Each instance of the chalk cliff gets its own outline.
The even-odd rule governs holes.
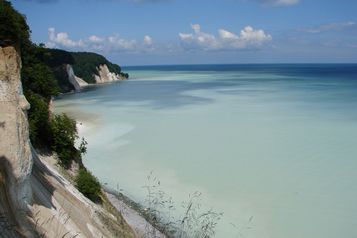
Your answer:
[[[24,235],[28,235],[25,220],[27,205],[31,204],[32,194],[30,183],[30,178],[33,164],[29,134],[29,127],[27,119],[27,111],[30,106],[23,94],[20,78],[21,60],[14,47],[0,48],[0,158],[1,174],[4,193],[0,194],[2,201],[6,201],[6,203],[0,203],[0,212],[8,214],[9,223],[17,225]],[[6,190],[4,187],[6,184]]]
[[[61,169],[56,164],[56,155],[48,156],[38,155],[32,147],[29,138],[29,127],[27,117],[27,111],[30,107],[22,92],[22,87],[20,78],[21,66],[21,60],[14,47],[0,47],[0,237],[7,237],[94,237],[134,237],[134,233],[119,213],[104,207],[92,202],[82,195],[73,185],[70,180],[60,173]]]
[[[121,80],[125,80],[126,78],[109,70],[106,64],[102,64],[104,65],[100,65],[96,68],[97,72],[93,75],[96,84],[106,83]],[[67,64],[66,69],[68,77],[69,82],[73,85],[76,91],[78,91],[84,87],[85,87],[91,84],[89,84],[81,78],[75,75],[74,71],[71,65]]]
[[[67,64],[66,67],[66,69],[68,77],[69,82],[73,85],[76,91],[78,91],[83,87],[88,86],[88,83],[84,81],[84,80],[80,78],[75,75],[73,69],[71,65]]]
[[[98,75],[94,75],[94,76],[96,83],[103,83],[115,81],[119,80],[123,80],[126,79],[121,76],[112,72],[110,72],[106,64],[102,64],[104,65],[100,65],[97,67]]]

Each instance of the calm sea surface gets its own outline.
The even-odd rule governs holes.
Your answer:
[[[101,181],[139,201],[144,201],[147,192],[142,188],[147,182],[147,176],[152,170],[161,182],[161,189],[174,198],[176,205],[188,199],[189,194],[198,191],[202,192],[201,201],[203,207],[225,213],[217,228],[217,237],[274,238],[357,238],[357,65],[215,65],[132,67],[123,69],[132,76],[129,81],[91,87],[78,94],[67,95],[55,101],[55,112],[66,112],[84,124],[80,134],[88,140],[88,152],[83,162]]]

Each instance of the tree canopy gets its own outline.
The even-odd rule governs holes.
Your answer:
[[[119,74],[121,74],[121,69],[119,65],[115,64],[114,64],[109,61],[103,56],[95,53],[87,52],[75,52],[71,53],[74,58],[75,62],[73,65],[73,68],[76,75],[84,80],[89,83],[95,83],[94,74],[97,74],[97,67],[100,65],[106,64],[109,70],[114,73]]]
[[[8,46],[12,45],[18,47],[16,48],[21,48],[29,44],[30,44],[30,31],[29,27],[26,22],[26,18],[21,14],[14,9],[9,1],[0,0],[0,44],[1,47]]]

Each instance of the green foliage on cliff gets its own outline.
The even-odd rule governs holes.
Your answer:
[[[22,80],[24,91],[38,94],[48,100],[53,96],[57,95],[60,91],[56,78],[51,68],[44,63],[43,58],[46,53],[46,49],[37,46],[33,44],[21,49],[22,67],[21,78]]]
[[[84,169],[80,169],[78,174],[75,180],[76,184],[76,186],[80,192],[94,202],[96,202],[100,201],[101,188],[100,184],[96,178],[88,171]]]
[[[113,72],[117,74],[121,74],[121,69],[119,65],[113,64],[106,59],[106,58],[101,55],[95,53],[87,52],[74,52],[76,53],[71,53],[75,60],[75,64],[73,64],[73,68],[74,72],[76,75],[84,80],[89,83],[95,83],[94,74],[97,74],[97,67],[100,65],[106,64],[111,72]]]
[[[42,59],[49,67],[54,67],[61,66],[64,64],[74,64],[75,62],[75,60],[71,52],[65,51],[66,50],[55,49],[43,48],[45,52],[44,53]]]
[[[24,16],[15,10],[10,2],[4,0],[0,0],[0,46],[16,46],[17,48],[21,48],[26,45],[30,44],[29,35],[30,37],[30,30],[27,24],[26,25],[26,20]]]
[[[26,97],[31,106],[30,110],[29,110],[28,114],[30,133],[30,137],[31,141],[34,146],[40,146],[44,144],[49,144],[49,140],[51,133],[50,134],[49,117],[48,102],[41,96],[35,93],[27,92]]]
[[[49,66],[52,71],[53,75],[54,75],[60,89],[60,92],[69,92],[74,90],[75,89],[73,85],[69,82],[67,73],[66,68],[66,64],[74,64],[74,59],[71,53],[63,50],[43,48],[44,52],[42,56],[42,61],[48,66]]]
[[[60,164],[64,167],[69,167],[72,160],[75,159],[79,159],[81,155],[78,150],[74,147],[75,141],[78,137],[76,127],[76,122],[65,114],[58,115],[54,115],[50,120],[51,142],[51,148],[57,152]]]

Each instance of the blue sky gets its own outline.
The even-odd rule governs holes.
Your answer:
[[[240,63],[296,63],[357,62],[357,0],[351,0],[190,0],[29,0],[16,0],[12,2],[15,8],[25,15],[32,30],[32,40],[38,43],[43,42],[49,47],[78,51],[94,51],[102,54],[114,62],[123,65],[172,64]]]

